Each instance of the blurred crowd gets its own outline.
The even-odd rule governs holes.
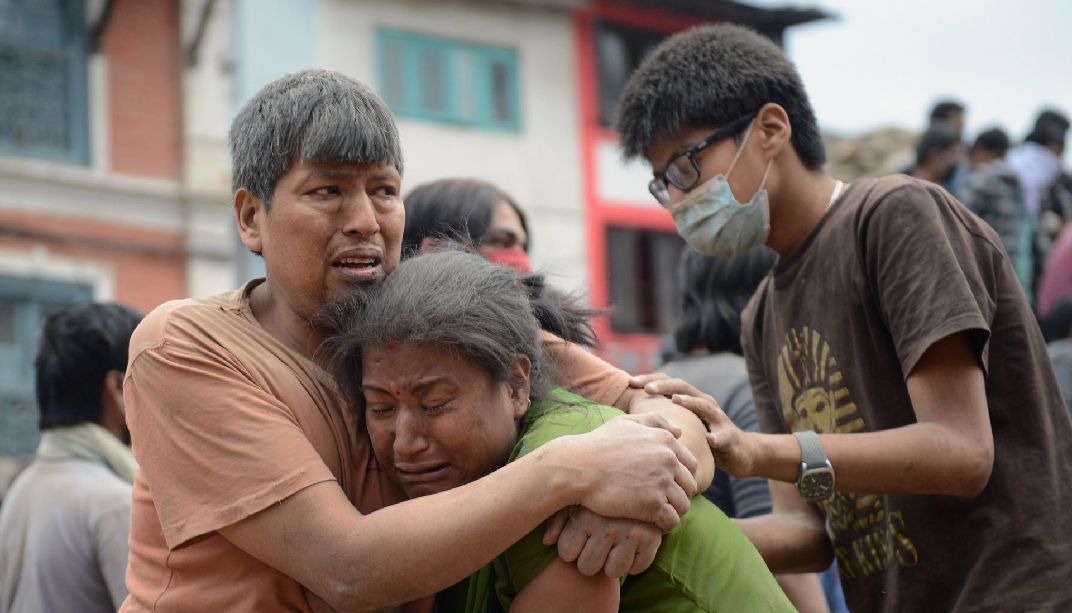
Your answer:
[[[917,143],[914,163],[905,173],[943,186],[998,234],[1038,320],[1054,361],[1062,391],[1072,411],[1072,349],[1072,263],[1072,171],[1062,165],[1070,123],[1067,115],[1059,109],[1045,109],[1038,114],[1030,131],[1018,142],[1000,125],[983,129],[969,141],[964,133],[967,106],[956,100],[941,100],[930,110],[928,126]]]

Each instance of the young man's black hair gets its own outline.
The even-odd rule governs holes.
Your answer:
[[[626,157],[642,156],[651,144],[676,134],[684,126],[722,126],[758,110],[767,103],[776,103],[784,108],[792,126],[792,144],[803,164],[810,169],[819,169],[827,158],[815,115],[795,67],[772,41],[744,27],[721,25],[695,28],[660,44],[632,75],[622,95],[617,127]]]
[[[44,430],[90,422],[95,423],[101,420],[101,393],[108,371],[126,371],[129,339],[143,316],[132,308],[116,304],[83,304],[66,308],[48,317],[45,322],[35,363],[37,397],[40,413],[40,428]]]

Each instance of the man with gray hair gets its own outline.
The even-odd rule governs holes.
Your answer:
[[[592,433],[560,440],[482,479],[451,491],[410,501],[373,461],[367,434],[317,360],[317,350],[330,331],[315,318],[325,306],[377,285],[399,263],[404,217],[401,194],[402,158],[397,130],[388,109],[366,86],[337,73],[310,69],[267,84],[236,117],[231,133],[235,220],[243,245],[264,258],[267,274],[234,292],[207,299],[170,302],[151,312],[132,338],[126,389],[128,418],[139,469],[134,486],[126,610],[306,611],[309,591],[335,608],[364,610],[394,606],[434,593],[470,575],[557,511],[578,504],[604,516],[635,520],[612,528],[628,535],[619,542],[609,534],[561,553],[614,574],[646,568],[654,556],[661,532],[673,528],[699,486],[709,483],[714,463],[704,445],[702,424],[690,413],[628,389],[628,376],[556,338],[543,347],[574,386],[598,402],[635,409],[658,406],[683,427],[684,435],[661,414],[618,418]]]

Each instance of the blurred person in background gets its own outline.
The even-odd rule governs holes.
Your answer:
[[[678,272],[681,291],[682,318],[673,335],[679,358],[662,366],[658,372],[687,381],[714,398],[729,418],[743,431],[755,432],[759,429],[740,341],[742,312],[761,281],[773,267],[777,259],[776,254],[765,246],[755,247],[734,258],[707,258],[687,245],[681,252]],[[731,518],[743,519],[770,513],[772,508],[767,480],[759,477],[737,478],[720,469],[704,495]],[[844,602],[834,574],[835,589],[829,606],[816,574],[776,574],[777,580],[797,609],[803,612],[839,611],[844,610]]]
[[[967,166],[969,170],[975,170],[981,167],[997,162],[1004,162],[1010,143],[1007,133],[999,127],[993,127],[979,133],[969,151],[967,158]]]
[[[954,133],[957,141],[963,143],[965,123],[966,108],[961,102],[951,99],[942,99],[933,104],[928,114],[926,127],[924,134],[933,130],[945,131]],[[960,160],[949,172],[942,171],[945,176],[939,180],[927,179],[940,184],[952,193],[958,190],[966,180],[966,167]],[[915,162],[904,167],[900,172],[907,175],[913,175],[915,168],[918,164],[918,151],[916,152],[904,152],[904,158],[915,154]]]
[[[1011,261],[1015,263],[1026,256],[1025,251],[1032,247],[1024,243],[1023,228],[1027,223],[1023,191],[1017,176],[1004,160],[1010,142],[1006,133],[996,127],[980,133],[971,147],[968,158],[969,177],[955,196],[968,208],[994,229],[997,233]],[[1026,290],[1028,279],[1018,277]]]
[[[1072,297],[1056,303],[1040,320],[1040,325],[1043,334],[1047,341],[1047,347],[1066,406],[1072,414]]]
[[[912,170],[911,175],[917,178],[941,185],[946,186],[962,161],[963,149],[959,134],[949,125],[940,124],[930,128],[921,136],[916,149],[916,160]]]
[[[0,511],[0,611],[13,613],[53,611],[114,612],[127,595],[124,577],[127,563],[132,481],[136,470],[124,417],[123,382],[130,336],[141,319],[139,312],[117,304],[87,304],[69,307],[46,318],[36,361],[36,391],[40,414],[41,439],[34,461],[17,477]]]
[[[937,102],[933,105],[928,116],[928,129],[932,129],[936,127],[947,127],[951,129],[956,133],[958,140],[963,140],[965,121],[966,108],[961,102],[950,99],[945,99]]]
[[[1069,121],[1065,115],[1055,110],[1047,109],[1039,114],[1032,129],[1021,144],[1011,149],[1007,156],[1008,164],[1016,174],[1024,191],[1024,204],[1027,222],[1022,230],[1022,243],[1031,246],[1030,250],[1022,250],[1024,255],[1014,262],[1019,277],[1026,280],[1025,287],[1033,304],[1035,296],[1035,283],[1061,228],[1061,220],[1052,212],[1044,211],[1042,205],[1043,199],[1056,182],[1061,172],[1061,160],[1064,150]]]
[[[482,180],[465,178],[452,178],[433,181],[415,187],[404,198],[406,220],[403,241],[403,257],[415,255],[442,240],[451,240],[474,245],[489,261],[509,266],[521,273],[530,272],[532,268],[528,258],[530,237],[525,213],[512,197],[493,184]]]

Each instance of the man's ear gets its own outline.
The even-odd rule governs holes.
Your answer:
[[[531,390],[530,379],[532,363],[526,355],[518,355],[511,364],[510,372],[511,384],[511,400],[513,402],[515,422],[525,415],[530,405],[530,394]]]
[[[261,226],[264,222],[264,216],[267,211],[261,199],[252,194],[249,190],[243,187],[238,189],[234,195],[234,209],[237,227],[240,238],[245,246],[251,251],[257,254],[261,254],[262,250]]]
[[[776,103],[766,103],[758,112],[756,120],[756,127],[759,132],[761,146],[767,159],[772,159],[778,156],[790,142],[792,134],[792,127],[785,109]]]
[[[125,415],[125,406],[123,398],[123,386],[124,372],[117,370],[110,370],[105,375],[102,386],[100,399],[101,411],[100,425],[110,432],[119,440],[129,445],[129,431],[126,426]]]

